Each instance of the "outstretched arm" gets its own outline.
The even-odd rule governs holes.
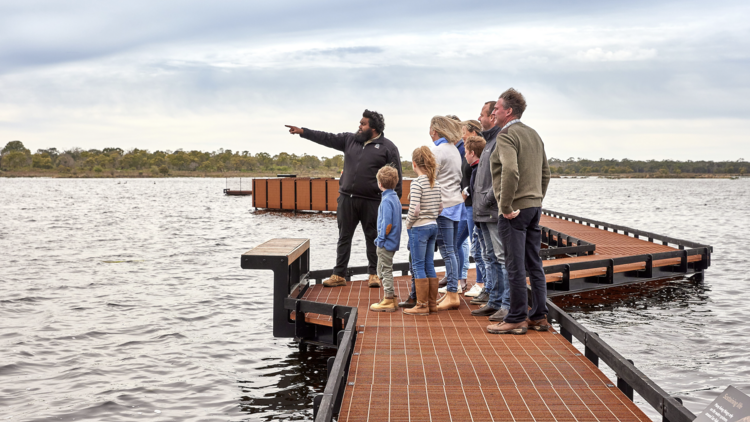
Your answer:
[[[344,152],[346,144],[346,139],[351,135],[348,133],[335,134],[307,129],[289,125],[284,125],[289,128],[289,133],[294,135],[297,134],[303,138],[308,139],[316,143]]]

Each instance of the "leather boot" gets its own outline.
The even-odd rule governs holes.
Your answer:
[[[439,286],[439,281],[436,277],[434,278],[428,278],[429,282],[429,299],[428,304],[430,313],[437,313],[437,298]]]
[[[408,309],[404,309],[403,313],[410,315],[429,315],[429,279],[424,278],[422,279],[415,279],[415,283],[416,293],[417,297],[416,304],[413,308]]]
[[[387,295],[378,303],[374,303],[370,306],[370,310],[376,312],[394,312],[399,308],[392,295]]]
[[[458,309],[460,305],[460,301],[458,293],[452,292],[448,292],[445,299],[438,305],[438,311],[450,310],[454,309]]]

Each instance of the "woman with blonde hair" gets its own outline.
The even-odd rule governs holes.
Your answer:
[[[414,283],[416,294],[416,303],[412,308],[404,309],[404,314],[415,315],[427,315],[438,311],[437,300],[438,280],[435,272],[433,256],[438,230],[437,220],[442,209],[441,188],[437,178],[438,167],[434,156],[428,147],[423,146],[413,150],[412,161],[412,167],[419,177],[411,182],[409,197],[409,208],[406,220],[406,226],[409,239],[409,247],[411,254],[411,267],[414,277]]]
[[[458,232],[458,225],[461,220],[463,211],[463,201],[460,184],[462,177],[461,156],[455,144],[461,139],[461,124],[452,118],[441,116],[434,116],[431,121],[429,133],[434,145],[432,151],[435,156],[438,170],[437,177],[440,187],[443,210],[437,220],[439,234],[437,243],[445,263],[447,286],[447,293],[438,304],[438,310],[458,309],[460,302],[457,291],[459,270],[455,245]]]

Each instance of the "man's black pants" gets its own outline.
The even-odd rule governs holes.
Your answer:
[[[539,253],[541,245],[541,231],[539,224],[541,213],[541,208],[527,208],[520,211],[519,215],[509,221],[500,214],[498,222],[498,230],[502,242],[505,247],[506,267],[508,273],[510,300],[510,310],[504,319],[507,323],[517,323],[527,320],[540,320],[548,314],[548,310],[546,306],[547,286],[542,262]],[[527,270],[529,275],[532,298],[532,309],[528,311],[528,302],[526,278]]]
[[[337,246],[337,256],[336,265],[333,270],[333,274],[344,277],[350,258],[352,238],[357,225],[361,223],[364,231],[368,264],[368,274],[377,274],[377,256],[374,241],[377,237],[377,220],[380,201],[349,196],[342,194],[338,197],[337,212],[337,217],[339,232],[339,238]]]

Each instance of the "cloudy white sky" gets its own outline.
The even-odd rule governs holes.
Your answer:
[[[264,1],[189,1],[0,0],[0,144],[19,139],[29,148],[140,148],[152,150],[193,149],[331,155],[335,152],[285,133],[284,123],[334,132],[355,131],[363,108],[374,109],[386,115],[386,134],[407,157],[412,149],[428,142],[428,123],[433,114],[455,114],[463,119],[476,118],[483,103],[512,86],[524,93],[529,104],[523,120],[540,132],[551,157],[720,160],[750,159],[750,1],[553,1],[519,2],[497,1]]]

